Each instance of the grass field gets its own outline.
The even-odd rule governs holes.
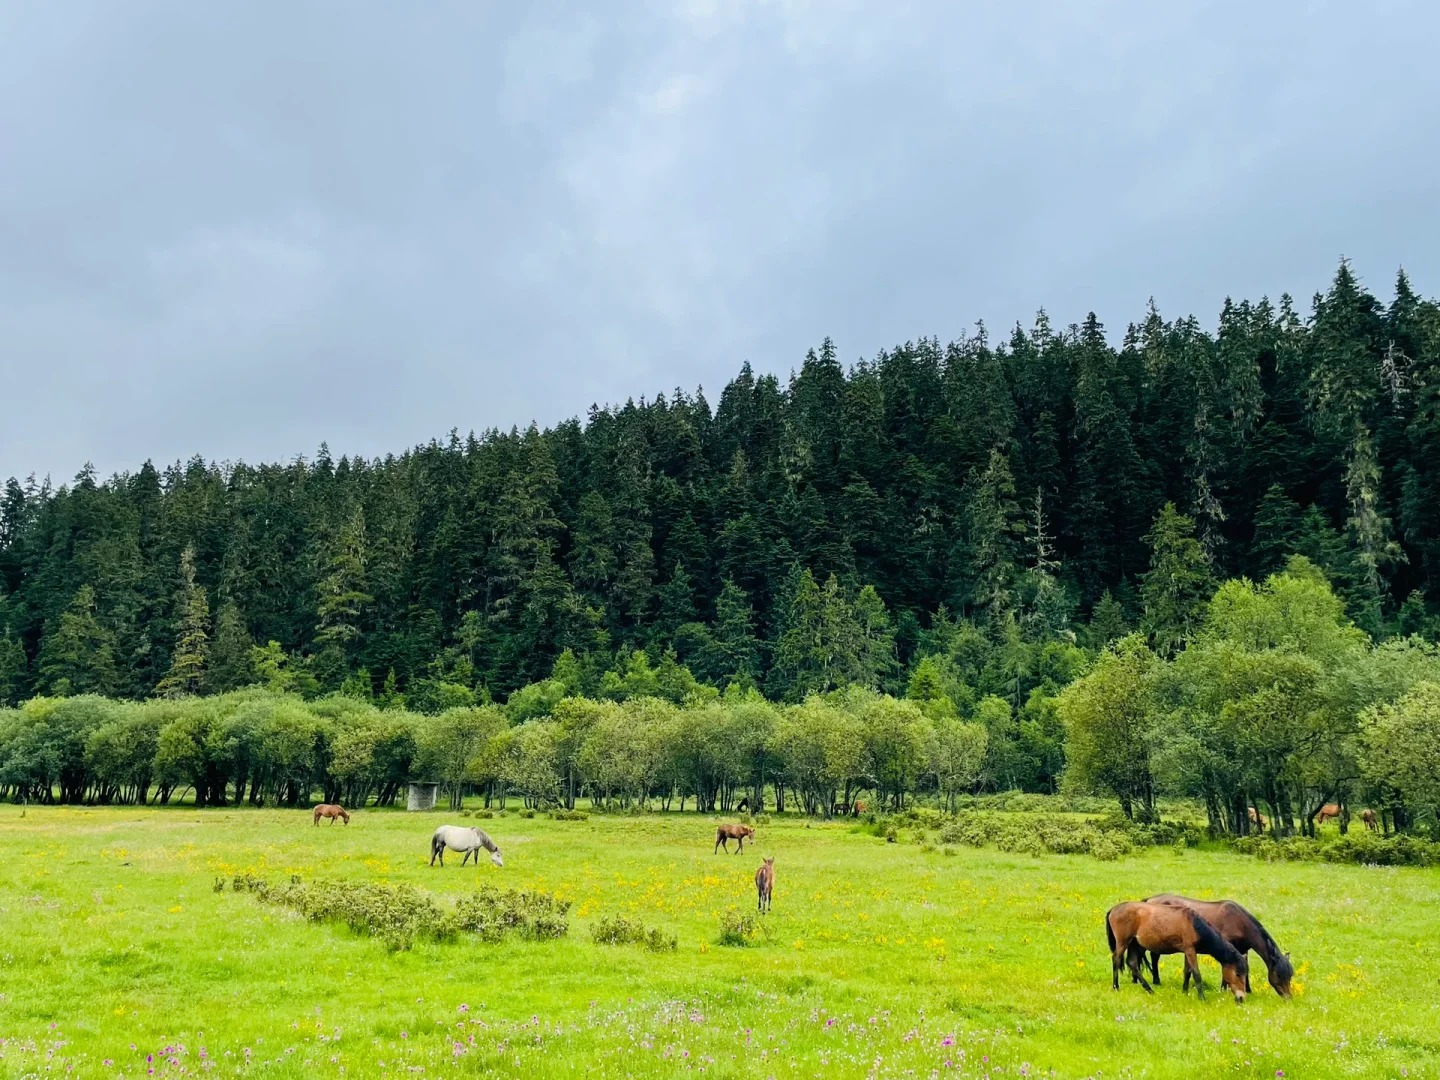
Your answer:
[[[311,826],[308,812],[45,808],[0,807],[0,1075],[495,1076],[781,1076],[1343,1077],[1440,1077],[1440,871],[1303,864],[1272,865],[1222,852],[1157,850],[1115,862],[889,844],[843,823],[774,822],[743,855],[711,854],[714,819],[685,814],[563,822],[512,815],[482,823],[503,848],[506,866],[428,868],[428,834],[450,815],[358,812],[349,826]],[[329,876],[411,883],[451,897],[482,881],[547,889],[573,900],[570,935],[560,942],[422,943],[402,954],[342,927],[312,924],[250,896],[212,889],[215,877],[248,869],[276,880]],[[1101,916],[1110,903],[1163,890],[1242,899],[1259,915],[1297,964],[1297,997],[1286,1003],[1269,990],[1256,958],[1253,996],[1240,1007],[1219,990],[1217,966],[1201,960],[1212,992],[1203,1003],[1179,991],[1180,959],[1168,958],[1156,997],[1126,982],[1113,993]],[[774,907],[756,944],[744,949],[715,944],[724,909],[754,910],[753,873],[762,854],[777,856]],[[592,944],[588,927],[602,914],[626,914],[679,935],[673,954]]]

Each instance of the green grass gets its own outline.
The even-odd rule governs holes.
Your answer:
[[[275,1077],[408,1075],[665,1076],[703,1069],[709,1076],[1083,1076],[1412,1077],[1440,1075],[1440,871],[1305,864],[1273,865],[1223,852],[1156,850],[1113,862],[886,843],[845,823],[774,822],[743,855],[711,854],[714,819],[687,814],[565,822],[511,815],[482,823],[501,846],[507,865],[427,867],[429,832],[455,815],[358,812],[350,825],[311,827],[309,812],[4,807],[0,820],[0,1075],[156,1076],[205,1073]],[[415,883],[447,901],[482,882],[547,889],[573,900],[570,935],[560,942],[421,943],[407,953],[211,884],[245,869],[283,882],[292,874]],[[1263,919],[1299,968],[1297,998],[1285,1003],[1269,990],[1257,960],[1252,998],[1239,1008],[1219,990],[1217,966],[1202,959],[1212,992],[1203,1003],[1179,991],[1180,959],[1164,961],[1164,984],[1153,998],[1126,981],[1113,993],[1101,916],[1111,903],[1163,890],[1241,899]],[[775,908],[750,948],[716,945],[725,909],[754,910],[753,874],[762,854],[776,856]],[[592,943],[588,928],[605,914],[625,916],[679,936],[675,953]]]

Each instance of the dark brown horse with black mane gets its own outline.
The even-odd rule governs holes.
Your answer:
[[[1259,920],[1239,904],[1229,900],[1203,901],[1172,894],[1161,894],[1148,898],[1147,902],[1182,907],[1198,915],[1210,924],[1234,948],[1243,953],[1255,951],[1265,964],[1270,985],[1283,998],[1290,998],[1294,969],[1288,953],[1284,953]],[[1159,986],[1158,953],[1151,952],[1150,966],[1154,983]],[[1247,973],[1245,990],[1251,990]]]
[[[1133,979],[1148,993],[1154,992],[1142,973],[1144,954],[1147,950],[1153,954],[1183,953],[1185,958],[1186,976],[1182,989],[1187,992],[1193,978],[1198,996],[1203,999],[1204,989],[1198,963],[1198,954],[1210,955],[1220,963],[1223,983],[1232,993],[1238,1004],[1245,999],[1248,964],[1245,954],[1236,950],[1202,917],[1182,906],[1132,901],[1115,905],[1106,913],[1106,931],[1112,957],[1112,987],[1118,991],[1120,969],[1128,964]]]
[[[754,828],[740,824],[722,824],[717,827],[715,846],[716,853],[723,846],[728,854],[728,841],[734,838],[738,843],[737,851],[743,851],[743,846],[745,839],[754,837]]]
[[[313,809],[313,822],[317,826],[322,818],[329,818],[332,827],[336,819],[340,819],[347,826],[350,819],[349,813],[341,806],[337,804],[319,804]]]

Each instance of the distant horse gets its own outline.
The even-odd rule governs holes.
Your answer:
[[[1341,808],[1338,804],[1332,803],[1326,803],[1315,814],[1313,819],[1317,824],[1322,825],[1327,821],[1334,818],[1339,818],[1341,814]]]
[[[463,852],[462,868],[472,855],[478,868],[479,852],[482,848],[490,853],[490,861],[499,868],[504,866],[499,849],[487,834],[479,828],[443,825],[436,829],[432,837],[430,866],[434,866],[437,856],[443,868],[445,849]]]
[[[1377,831],[1377,817],[1376,812],[1372,809],[1367,808],[1361,812],[1360,816],[1367,829],[1372,832]]]
[[[1250,824],[1256,827],[1257,832],[1263,833],[1268,825],[1266,818],[1253,807],[1248,807],[1248,817]]]
[[[1118,991],[1120,969],[1128,963],[1132,976],[1149,994],[1154,992],[1140,969],[1145,951],[1161,954],[1184,953],[1187,978],[1182,988],[1187,993],[1192,977],[1199,997],[1203,1000],[1204,990],[1198,963],[1198,953],[1211,956],[1221,963],[1223,984],[1230,989],[1237,1003],[1245,999],[1248,963],[1245,955],[1234,948],[1208,923],[1194,912],[1179,906],[1144,902],[1124,902],[1113,907],[1106,913],[1106,931],[1112,957],[1112,987]]]
[[[737,813],[743,813],[749,811],[750,805],[748,797],[745,797],[740,800],[735,809]]]
[[[760,868],[756,870],[755,880],[758,895],[757,902],[757,911],[763,913],[768,911],[770,907],[775,875],[774,868],[774,857],[764,858]]]
[[[1283,952],[1259,920],[1240,905],[1232,901],[1201,901],[1173,894],[1161,894],[1147,898],[1146,902],[1182,907],[1198,915],[1212,926],[1233,947],[1243,954],[1253,950],[1265,962],[1269,984],[1283,999],[1292,997],[1291,982],[1294,972],[1289,953]],[[1152,952],[1150,956],[1151,973],[1156,986],[1160,983],[1158,967],[1159,954]],[[1247,971],[1245,989],[1250,992],[1250,984]]]
[[[715,846],[714,852],[718,852],[722,846],[728,852],[728,841],[734,838],[738,843],[737,853],[742,850],[745,838],[754,838],[754,828],[740,824],[722,824],[717,827]]]
[[[343,807],[337,804],[319,804],[313,809],[313,824],[318,827],[319,821],[323,818],[329,818],[332,826],[337,818],[342,820],[347,826],[351,816]]]

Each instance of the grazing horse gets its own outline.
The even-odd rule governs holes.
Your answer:
[[[490,853],[490,859],[498,868],[504,865],[499,849],[486,833],[477,827],[442,825],[436,829],[432,837],[430,866],[434,866],[437,856],[443,868],[445,849],[464,852],[462,868],[473,854],[476,867],[479,861],[479,852],[482,848]]]
[[[337,804],[319,804],[314,808],[313,815],[314,825],[318,827],[319,821],[323,818],[329,818],[332,826],[338,817],[347,826],[350,819],[349,813],[341,806]]]
[[[1283,999],[1292,997],[1291,982],[1294,970],[1289,954],[1283,952],[1262,924],[1242,906],[1232,901],[1203,901],[1173,894],[1161,894],[1147,898],[1146,902],[1182,907],[1198,915],[1212,926],[1230,945],[1243,954],[1253,950],[1265,962],[1269,984]],[[1151,974],[1156,985],[1160,983],[1158,967],[1159,953],[1151,952],[1150,957]],[[1249,993],[1250,984],[1247,970],[1244,989]]]
[[[715,853],[722,847],[728,852],[728,841],[734,838],[738,843],[737,853],[743,850],[743,844],[746,837],[754,839],[754,828],[740,824],[722,824],[717,827],[715,846]]]
[[[1367,808],[1362,811],[1360,815],[1361,819],[1369,831],[1373,832],[1377,831],[1377,817],[1376,812],[1372,809]]]
[[[1335,818],[1339,818],[1341,814],[1341,809],[1339,805],[1334,803],[1326,803],[1314,815],[1313,819],[1318,825],[1322,825],[1328,820]]]
[[[1245,955],[1234,948],[1208,923],[1194,912],[1179,906],[1133,901],[1115,905],[1106,913],[1106,931],[1112,957],[1112,987],[1118,991],[1120,969],[1128,963],[1132,976],[1149,994],[1154,992],[1141,971],[1144,951],[1161,954],[1184,953],[1187,977],[1182,988],[1187,993],[1192,977],[1199,997],[1203,1000],[1204,990],[1198,963],[1198,954],[1210,955],[1221,964],[1223,984],[1230,989],[1237,1003],[1245,999],[1248,962]]]
[[[1257,832],[1263,833],[1268,825],[1266,818],[1256,810],[1256,807],[1248,807],[1248,817],[1250,824],[1256,827]]]
[[[775,875],[773,857],[768,857],[763,860],[761,867],[757,869],[755,876],[758,896],[757,901],[757,911],[763,913],[768,911],[770,907]]]

